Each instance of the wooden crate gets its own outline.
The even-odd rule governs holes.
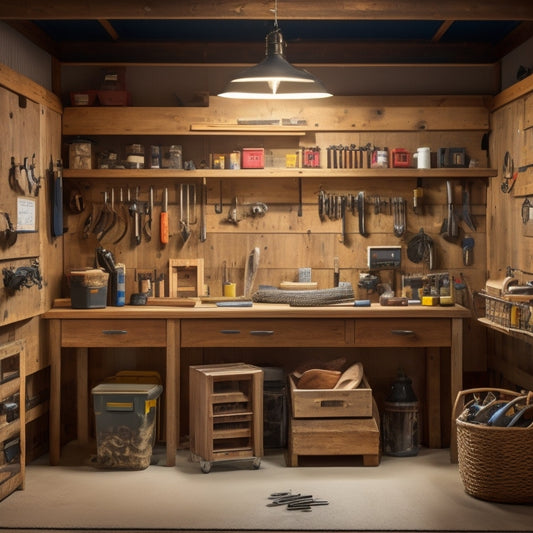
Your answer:
[[[287,465],[292,466],[298,466],[299,456],[361,455],[363,459],[363,466],[378,466],[380,459],[380,443],[379,422],[376,417],[364,418],[291,419],[290,424]]]
[[[292,376],[289,377],[292,409],[292,416],[295,418],[347,418],[372,417],[372,392],[365,375],[359,388],[350,390],[322,389],[298,389]]]

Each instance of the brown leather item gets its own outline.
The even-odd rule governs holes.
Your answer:
[[[297,385],[299,389],[330,389],[334,388],[341,375],[341,371],[321,369],[309,369],[303,373],[299,380]]]

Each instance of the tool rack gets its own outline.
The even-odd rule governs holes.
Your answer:
[[[212,463],[220,461],[251,459],[253,468],[258,470],[263,452],[263,372],[260,368],[244,363],[191,366],[189,370],[190,386],[190,448],[192,460],[199,462],[203,472],[208,473],[211,469]]]

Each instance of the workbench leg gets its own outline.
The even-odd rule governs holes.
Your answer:
[[[451,391],[452,417],[453,415],[453,405],[458,394],[462,390],[463,376],[463,319],[452,319],[452,334],[450,359],[451,361]],[[450,456],[451,462],[456,463],[458,459],[457,452],[457,443],[456,422],[452,419],[450,434]]]
[[[429,448],[440,448],[442,445],[441,432],[441,414],[440,403],[441,399],[440,382],[440,348],[435,347],[431,348],[426,348],[426,388],[427,408],[428,444]]]
[[[50,358],[50,391],[49,414],[49,461],[51,465],[57,465],[59,461],[61,441],[60,422],[61,396],[61,320],[50,320],[48,333],[49,337],[48,341]]]
[[[79,444],[86,445],[89,440],[89,410],[88,399],[89,395],[88,388],[88,348],[76,348],[76,369],[77,391],[77,437]]]
[[[166,441],[166,466],[175,466],[176,462],[176,451],[180,436],[180,400],[179,396],[180,392],[180,324],[179,320],[167,320],[166,359]]]

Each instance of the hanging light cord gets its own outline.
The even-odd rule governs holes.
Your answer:
[[[277,0],[275,0],[275,2],[274,9],[269,10],[274,13],[274,26],[277,30],[278,26],[278,18],[277,20],[278,9]]]

